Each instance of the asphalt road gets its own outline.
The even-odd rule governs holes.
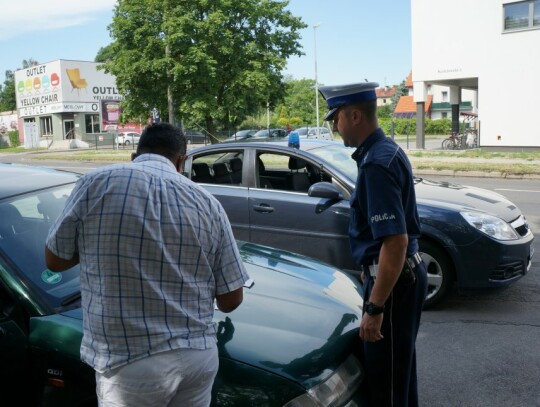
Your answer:
[[[534,241],[535,254],[530,272],[519,281],[507,288],[480,292],[459,293],[455,288],[440,307],[424,312],[417,343],[417,355],[420,401],[421,407],[453,406],[488,407],[540,406],[540,237]],[[506,196],[521,208],[533,230],[540,234],[540,180],[517,180],[516,179],[468,178],[443,178],[449,181],[491,189]],[[17,162],[74,171],[83,173],[100,164],[91,163],[34,161],[19,157]],[[425,176],[434,179],[443,179],[435,176]],[[5,155],[1,161],[7,161]]]
[[[419,389],[421,405],[426,407],[447,406],[464,406],[479,407],[540,406],[540,256],[540,238],[533,243],[536,252],[530,272],[519,281],[507,288],[473,293],[460,293],[454,290],[444,303],[436,309],[424,312],[417,342]],[[469,178],[445,178],[449,181],[476,186],[496,191],[508,197],[521,208],[533,230],[540,234],[540,180],[512,180]]]

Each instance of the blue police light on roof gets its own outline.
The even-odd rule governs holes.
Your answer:
[[[299,135],[297,131],[291,131],[289,135],[288,144],[289,147],[298,148],[300,148],[300,140]]]

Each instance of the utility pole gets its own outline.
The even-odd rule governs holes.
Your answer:
[[[319,130],[319,93],[318,89],[317,66],[317,58],[316,35],[316,30],[321,24],[322,23],[318,23],[313,26],[314,34],[314,51],[315,73],[315,85],[316,117],[316,130],[317,138],[319,138],[320,131]]]
[[[174,102],[172,90],[171,86],[172,82],[172,76],[170,72],[170,66],[167,69],[167,76],[168,80],[167,89],[167,97],[168,109],[169,123],[175,126],[174,107]],[[170,47],[168,43],[166,43],[165,48],[166,56],[169,64],[170,62]]]

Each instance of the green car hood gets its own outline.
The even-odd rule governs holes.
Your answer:
[[[238,309],[228,314],[216,310],[214,318],[218,331],[218,346],[221,357],[263,369],[297,382],[308,388],[327,377],[358,345],[358,328],[361,316],[362,302],[358,284],[348,275],[332,267],[308,258],[282,251],[248,243],[239,242],[241,255],[252,282],[251,286],[244,289],[244,301]],[[79,360],[79,349],[82,336],[82,310],[77,308],[59,314],[36,318],[31,321],[31,346],[46,351],[61,349],[64,356]]]
[[[287,252],[248,243],[240,243],[241,253],[248,273],[253,281],[253,286],[244,289],[244,300],[241,306],[229,315],[216,311],[214,319],[218,324],[218,345],[221,357],[228,357],[287,377],[309,387],[325,377],[325,373],[335,369],[351,352],[358,344],[358,330],[363,304],[358,284],[348,275],[332,267],[309,258]]]

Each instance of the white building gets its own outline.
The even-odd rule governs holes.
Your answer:
[[[427,93],[427,97],[424,103],[425,116],[433,120],[445,118],[452,119],[452,108],[449,96],[450,92],[449,87],[445,86],[428,84],[426,89]],[[416,117],[417,109],[414,101],[413,74],[411,71],[406,80],[405,85],[407,88],[407,94],[400,97],[393,113],[394,117],[407,118]],[[476,116],[477,112],[476,103],[478,93],[474,90],[462,89],[459,107],[460,114],[459,119],[460,122],[466,122],[470,125],[472,124],[470,118]]]
[[[117,90],[114,76],[98,69],[98,63],[83,61],[58,60],[16,71],[15,80],[18,116],[23,126],[19,130],[26,147],[49,147],[51,143],[74,139],[93,142],[104,141],[103,132],[110,128],[116,129],[119,125],[120,113],[120,102],[123,98]],[[140,125],[138,129],[125,128],[132,131],[140,130]]]
[[[477,108],[479,128],[479,146],[490,149],[515,150],[540,148],[540,126],[537,119],[538,111],[537,96],[540,92],[540,0],[519,1],[501,0],[457,0],[451,1],[411,0],[412,36],[412,61],[414,96],[418,112],[423,112],[430,85],[449,86],[449,102],[452,107],[453,123],[456,119],[463,89],[477,91],[477,99],[474,104]],[[417,143],[423,144],[423,126],[420,120],[417,124]]]

